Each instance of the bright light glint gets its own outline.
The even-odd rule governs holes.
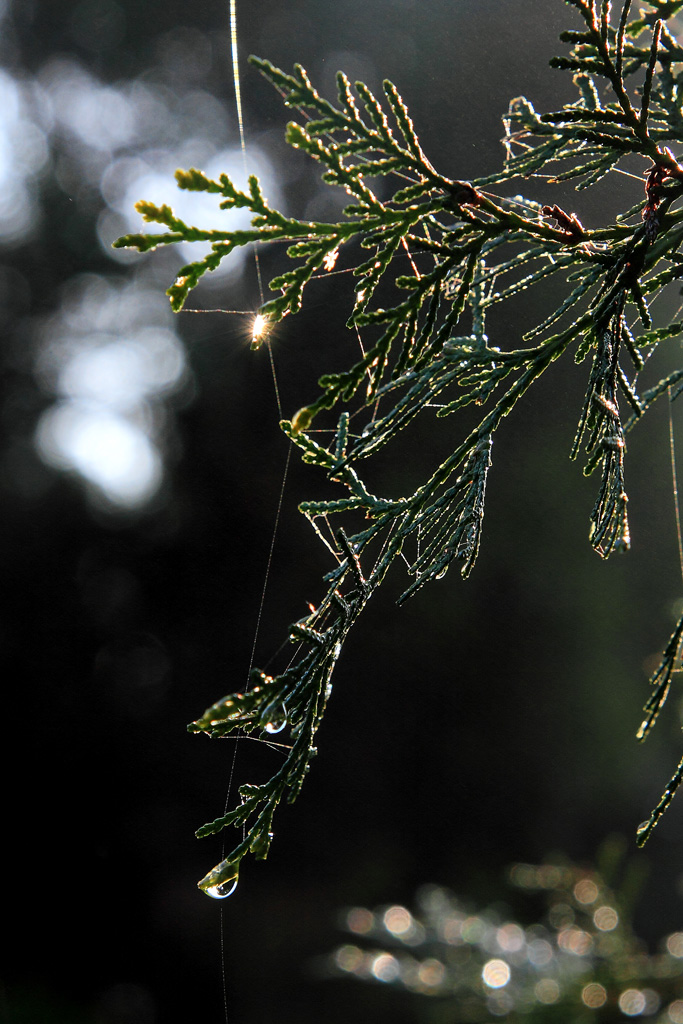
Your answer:
[[[394,981],[400,976],[400,969],[399,964],[395,957],[390,954],[382,953],[375,957],[373,961],[371,971],[373,976],[378,980],[385,983]]]
[[[604,987],[598,983],[590,983],[583,988],[581,996],[584,1004],[591,1009],[597,1009],[604,1005],[607,999],[607,993]]]
[[[578,902],[585,905],[595,902],[599,894],[598,887],[594,881],[588,878],[583,878],[574,886],[574,896]]]
[[[393,906],[386,911],[383,919],[385,928],[394,935],[398,936],[402,936],[411,929],[412,923],[412,916],[406,908],[399,906]]]
[[[258,313],[254,319],[252,330],[252,341],[256,343],[262,341],[267,325],[267,321],[265,317]]]
[[[327,253],[324,257],[323,262],[324,269],[328,272],[332,270],[336,263],[340,251],[336,248],[331,252]]]
[[[509,965],[505,961],[498,959],[494,959],[487,962],[482,971],[482,977],[484,982],[488,987],[496,989],[504,987],[510,981],[511,973]]]
[[[641,1014],[646,1006],[646,999],[644,993],[636,989],[631,988],[624,991],[620,996],[618,1001],[621,1012],[627,1016],[636,1016]]]
[[[595,911],[593,918],[595,925],[599,930],[604,932],[611,931],[616,928],[619,920],[618,914],[614,908],[607,906],[602,906]]]
[[[577,956],[584,956],[589,953],[592,947],[592,938],[588,933],[577,927],[570,927],[562,930],[558,935],[557,942],[560,948]]]

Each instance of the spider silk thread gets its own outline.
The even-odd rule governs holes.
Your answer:
[[[268,584],[270,576],[275,542],[279,526],[291,455],[291,443],[288,443],[286,460],[278,498],[256,621],[247,674],[247,681],[253,667],[257,643]],[[245,177],[248,177],[248,168],[240,80],[236,0],[229,0],[229,7],[232,73],[241,152]],[[219,913],[221,976],[225,1024],[230,1024],[229,1017],[225,947],[224,906],[221,902]],[[283,418],[282,406],[274,359],[270,342],[266,337],[266,342],[279,420]],[[238,739],[235,739],[225,801],[224,814],[227,814],[237,759]],[[261,306],[264,301],[264,292],[257,246],[253,243],[253,252]],[[221,861],[225,855],[225,839],[223,839],[221,850]]]
[[[680,506],[677,479],[677,472],[674,423],[673,419],[672,388],[670,384],[668,387],[668,400],[669,439],[674,506],[680,567],[682,581],[683,579],[683,540],[681,522]]]

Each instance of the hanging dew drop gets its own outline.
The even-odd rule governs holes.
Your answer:
[[[207,895],[214,899],[224,899],[231,895],[236,889],[238,882],[238,878],[228,879],[226,882],[217,884],[204,890]]]
[[[287,726],[287,719],[286,718],[278,719],[268,722],[265,726],[265,731],[270,734],[276,734],[282,731]]]
[[[288,724],[286,708],[284,704],[276,700],[266,707],[261,715],[260,726],[269,734],[276,734],[282,731]]]

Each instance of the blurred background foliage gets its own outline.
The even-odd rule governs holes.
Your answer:
[[[418,913],[397,904],[375,908],[348,907],[340,922],[351,937],[322,965],[331,974],[402,988],[413,997],[417,1019],[429,1022],[475,1022],[501,1018],[512,1024],[523,1021],[592,1021],[596,1024],[636,1017],[653,1017],[665,1024],[679,1024],[683,1014],[683,931],[664,936],[654,954],[632,933],[632,903],[641,869],[635,860],[623,865],[623,843],[613,836],[603,844],[597,858],[601,870],[573,865],[560,857],[537,866],[517,863],[509,871],[509,885],[525,895],[541,918],[521,924],[512,918],[509,907],[498,904],[481,910],[437,885],[422,886],[417,893]],[[613,891],[602,872],[610,877],[620,891]]]
[[[176,165],[243,174],[232,94],[227,3],[117,0],[4,0],[0,7],[0,240],[2,571],[2,638],[8,699],[5,786],[11,824],[4,905],[11,948],[3,963],[0,1013],[11,1023],[163,1024],[222,1020],[218,908],[194,887],[219,850],[192,835],[224,800],[234,746],[187,736],[184,725],[246,676],[285,455],[266,352],[252,353],[243,316],[171,314],[163,293],[177,265],[171,251],[147,259],[109,248],[113,237],[139,226],[134,199],[182,202],[171,177]],[[675,692],[657,732],[643,748],[634,742],[648,676],[671,628],[680,598],[665,408],[654,410],[630,441],[629,482],[633,551],[605,566],[590,549],[586,535],[595,489],[567,459],[585,383],[582,368],[555,367],[499,435],[481,558],[466,585],[451,575],[396,612],[391,580],[346,649],[306,790],[278,828],[278,845],[265,864],[250,866],[224,912],[229,1007],[239,1023],[415,1019],[415,1007],[391,987],[320,980],[315,958],[336,942],[335,915],[340,905],[407,904],[417,886],[435,882],[486,906],[506,897],[504,867],[561,850],[577,862],[591,857],[607,832],[633,837],[679,757],[682,703]],[[544,110],[570,99],[571,81],[547,66],[561,28],[576,26],[566,5],[502,0],[254,1],[238,10],[241,54],[257,53],[286,68],[297,60],[331,90],[337,68],[375,88],[389,76],[407,100],[427,154],[445,173],[462,178],[492,170],[502,162],[501,119],[510,97],[523,92]],[[262,665],[317,592],[328,560],[295,505],[322,494],[323,482],[293,460],[256,655]],[[250,169],[259,171],[267,195],[296,215],[323,218],[330,202],[312,168],[281,141],[286,117],[276,94],[245,64],[243,82]],[[350,304],[336,281],[319,285],[318,300],[271,339],[286,415],[310,399],[316,377],[349,341],[343,323]],[[634,928],[652,948],[681,923],[683,813],[676,801],[639,860],[650,867]],[[196,306],[249,310],[259,302],[255,273],[238,261],[196,293]],[[599,224],[640,197],[641,186],[624,178],[623,194],[604,183],[571,201],[584,224]],[[414,427],[415,466],[384,464],[388,487],[404,492],[423,463],[442,454],[428,429]],[[236,781],[268,776],[270,753],[245,741],[237,749]],[[522,299],[487,331],[522,331],[539,312]],[[279,269],[276,256],[263,260],[266,280]]]

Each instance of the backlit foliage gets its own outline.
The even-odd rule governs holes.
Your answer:
[[[611,889],[597,870],[564,863],[545,863],[541,865],[515,864],[509,872],[510,885],[546,905],[542,918],[525,926],[497,907],[477,910],[445,889],[425,885],[419,890],[417,913],[399,905],[375,908],[352,907],[343,914],[343,924],[351,936],[329,957],[329,974],[400,987],[417,996],[436,997],[431,1005],[416,1009],[416,1020],[473,1023],[499,1018],[511,1023],[532,1020],[609,1022],[644,1017],[662,1024],[680,1024],[683,1020],[683,931],[666,935],[653,955],[633,933],[627,901]]]
[[[677,397],[683,367],[641,391],[638,374],[657,348],[677,343],[683,322],[652,323],[650,302],[682,275],[683,170],[675,151],[683,140],[683,53],[669,24],[683,2],[657,0],[632,19],[630,0],[613,12],[609,0],[568,0],[580,20],[579,28],[562,34],[570,53],[552,61],[573,76],[576,98],[560,110],[539,114],[525,97],[513,98],[505,119],[506,159],[497,174],[469,181],[452,179],[431,165],[396,86],[386,81],[382,98],[339,73],[337,100],[323,99],[300,66],[289,75],[262,59],[251,59],[302,120],[287,125],[286,140],[320,165],[325,183],[345,189],[349,201],[340,220],[328,223],[299,220],[272,209],[254,176],[244,193],[225,175],[214,181],[197,169],[176,172],[181,189],[214,193],[223,209],[247,208],[253,216],[250,230],[203,231],[180,220],[169,205],[136,204],[145,221],[163,226],[162,233],[127,235],[115,244],[145,250],[186,241],[210,242],[210,254],[182,268],[167,294],[178,311],[199,279],[238,246],[284,242],[291,266],[269,283],[273,296],[261,307],[256,349],[281,319],[300,310],[310,281],[336,265],[352,266],[348,328],[363,335],[361,358],[320,378],[320,392],[281,427],[308,462],[340,486],[339,498],[299,506],[334,557],[324,594],[310,614],[290,627],[294,656],[284,670],[271,676],[254,669],[248,689],[222,698],[189,727],[212,736],[282,731],[290,747],[281,767],[266,784],[241,786],[239,805],[198,831],[202,837],[236,825],[244,838],[199,885],[218,897],[231,889],[244,854],[268,855],[274,811],[282,799],[296,799],[314,753],[313,740],[330,695],[332,673],[347,634],[399,555],[408,571],[402,602],[455,563],[464,577],[473,569],[482,537],[485,496],[496,430],[553,361],[571,357],[587,366],[587,386],[571,454],[597,477],[595,506],[590,514],[590,543],[603,559],[630,546],[625,477],[626,435],[660,397]],[[398,497],[372,494],[363,480],[363,462],[388,443],[399,461],[402,430],[417,416],[455,416],[468,405],[479,414],[476,423],[412,493]],[[645,186],[642,201],[610,223],[585,226],[559,203],[543,204],[533,199],[534,176],[584,189],[625,164],[631,172],[638,162]],[[551,279],[565,290],[557,309],[521,337],[489,340],[486,331],[487,310],[530,288],[541,288]],[[644,739],[663,704],[679,659],[683,621],[678,625],[656,674],[640,737]],[[683,761],[637,840],[645,841],[682,778]],[[331,429],[327,435],[311,432],[313,422]]]

